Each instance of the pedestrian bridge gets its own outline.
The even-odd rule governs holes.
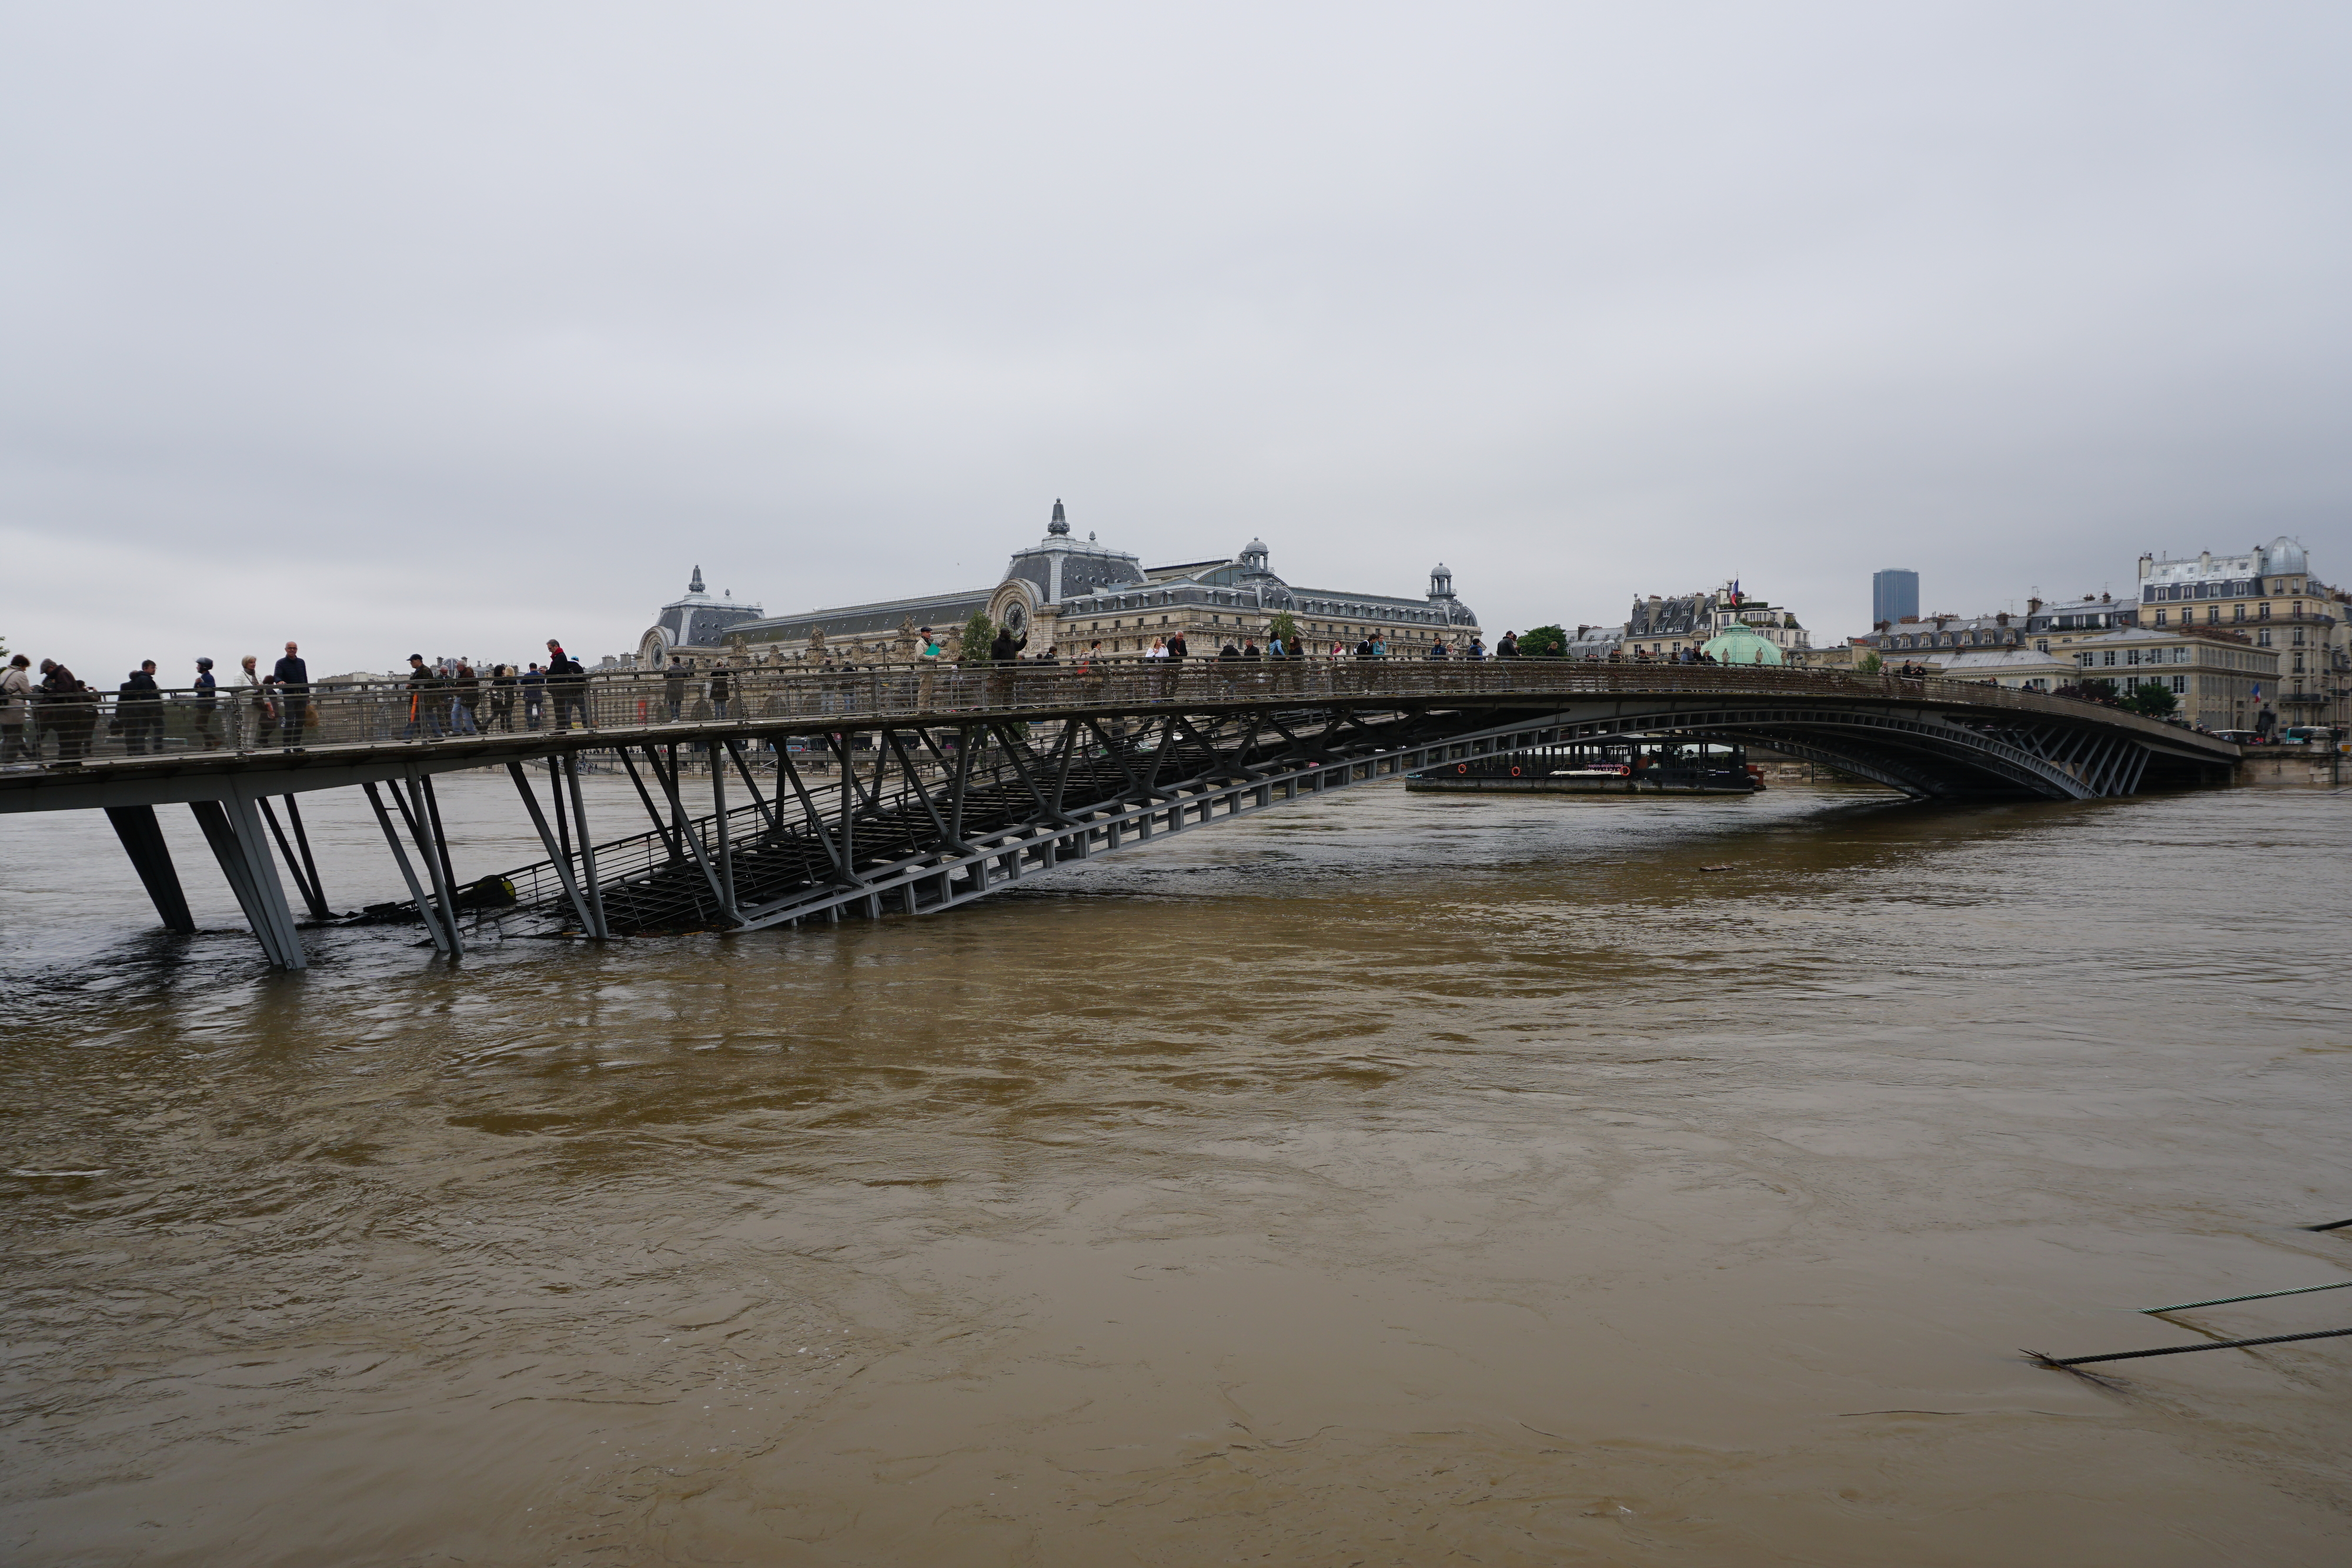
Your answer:
[[[154,808],[187,803],[272,964],[299,968],[306,961],[279,862],[315,921],[331,918],[299,812],[301,794],[329,788],[363,790],[436,947],[456,957],[484,925],[602,938],[659,931],[742,931],[787,924],[942,911],[1056,866],[1377,779],[1533,747],[1648,737],[1769,747],[1927,800],[1994,796],[2085,799],[2227,781],[2242,754],[2235,745],[2101,705],[1963,683],[1764,667],[1518,661],[1454,662],[1191,660],[1062,666],[740,673],[723,712],[698,701],[673,721],[660,674],[592,676],[572,688],[562,727],[455,734],[402,685],[313,692],[307,707],[268,714],[174,692],[128,726],[80,724],[89,756],[0,771],[0,812],[105,809],[167,926],[194,929]],[[503,766],[548,855],[514,870],[456,866],[432,789],[438,773]],[[582,756],[615,757],[646,810],[642,825],[592,824],[578,780]]]

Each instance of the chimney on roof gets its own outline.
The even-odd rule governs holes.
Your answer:
[[[2144,552],[2139,559],[2138,567],[2138,577],[2144,581],[2150,574],[2154,559],[2151,554]]]
[[[2027,613],[2030,617],[2038,613],[2044,601],[2037,595],[2029,598]]]

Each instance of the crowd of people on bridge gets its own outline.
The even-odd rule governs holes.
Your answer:
[[[0,670],[0,767],[43,762],[79,763],[96,749],[100,730],[129,757],[163,752],[168,713],[183,712],[188,748],[301,751],[319,721],[311,674],[296,642],[290,641],[265,675],[257,655],[247,654],[225,685],[211,657],[196,657],[184,685],[166,693],[156,660],[144,660],[110,693],[84,681],[61,661],[15,653]],[[547,662],[520,673],[510,664],[495,665],[487,678],[464,659],[431,663],[412,654],[406,681],[406,737],[439,737],[514,729],[518,713],[525,728],[588,723],[585,669],[550,639]]]
[[[144,661],[110,692],[85,683],[60,661],[15,654],[0,673],[0,766],[54,761],[73,765],[92,754],[101,730],[128,757],[163,751],[169,714],[185,714],[169,728],[176,748],[302,751],[320,723],[312,676],[296,642],[265,672],[256,655],[245,655],[233,674],[219,675],[211,658],[196,658],[182,685],[166,689],[154,660]],[[478,664],[466,658],[409,656],[405,671],[373,686],[393,685],[400,709],[389,735],[427,739],[594,727],[586,669],[551,638],[544,662]],[[1173,674],[1193,654],[1181,629],[1155,639],[1147,652],[1108,653],[1099,639],[1075,652],[1055,644],[1031,655],[1026,638],[1000,628],[982,659],[950,654],[955,640],[925,626],[915,641],[922,704],[929,706],[937,671],[951,666],[1068,667],[1084,674],[1142,663]],[[659,682],[657,699],[649,691],[634,704],[635,723],[730,717],[739,703],[744,676],[724,664],[698,668],[674,658],[666,669],[630,674]],[[1264,643],[1236,629],[1209,656],[1220,664],[1272,661],[1383,662],[1393,656],[1390,643],[1375,630],[1350,643],[1307,637],[1279,621]],[[1507,631],[1490,651],[1480,637],[1433,641],[1422,655],[1430,660],[1486,661],[1570,656],[1557,640],[1524,645],[1517,632]],[[1717,663],[1695,646],[1669,655],[1608,651],[1607,663]],[[838,674],[880,668],[822,655],[808,674]]]
[[[167,711],[186,712],[175,733],[190,749],[302,750],[320,720],[312,676],[296,642],[264,674],[257,655],[243,656],[236,672],[223,678],[209,657],[196,658],[182,684],[166,692],[155,661],[144,661],[110,693],[84,682],[60,661],[14,655],[0,674],[0,766],[48,760],[74,764],[92,754],[100,728],[129,757],[163,750]],[[401,738],[433,738],[593,727],[585,668],[551,638],[545,662],[477,664],[469,659],[410,655],[401,676]],[[1155,639],[1148,651],[1110,655],[1098,639],[1069,655],[1057,644],[1028,655],[1026,638],[1000,628],[985,659],[950,657],[949,640],[925,626],[918,636],[916,664],[924,673],[925,701],[937,669],[950,665],[1069,666],[1084,673],[1118,664],[1161,662],[1171,674],[1192,654],[1183,631]],[[641,721],[666,710],[668,719],[729,717],[741,677],[724,664],[698,669],[675,659],[659,673],[661,698],[639,703]],[[1227,635],[1212,657],[1219,661],[1381,661],[1392,657],[1390,643],[1375,631],[1350,643],[1290,635],[1279,624],[1265,643],[1239,632]],[[1440,661],[1560,656],[1558,645],[1523,651],[1517,632],[1507,631],[1490,652],[1481,637],[1433,641],[1423,656]],[[864,667],[827,656],[810,674],[841,674]]]
[[[593,727],[585,696],[587,672],[551,638],[545,664],[533,660],[520,671],[511,664],[490,664],[486,674],[466,657],[428,662],[422,654],[410,654],[404,681],[407,708],[402,738],[428,738],[495,733],[531,732],[545,727],[568,729],[576,719],[583,727]]]

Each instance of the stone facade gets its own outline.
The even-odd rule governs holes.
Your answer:
[[[2174,716],[2188,724],[2212,731],[2268,729],[2262,717],[2277,685],[2279,661],[2275,651],[2259,648],[2242,632],[2200,627],[2128,627],[2113,629],[2065,641],[2063,657],[2072,658],[2074,681],[2110,680],[2125,695],[2143,685],[2159,685],[2172,692],[2180,706]]]
[[[698,574],[690,595],[664,608],[663,618],[641,638],[635,664],[652,669],[676,660],[698,665],[729,659],[762,663],[900,663],[915,657],[917,632],[928,625],[958,654],[957,637],[976,612],[1023,641],[1023,657],[1035,658],[1053,647],[1067,661],[1099,641],[1106,654],[1134,657],[1181,630],[1194,656],[1213,655],[1225,641],[1265,643],[1276,615],[1288,613],[1313,652],[1377,635],[1396,656],[1421,656],[1440,640],[1455,651],[1481,633],[1475,613],[1454,594],[1451,573],[1442,563],[1433,571],[1427,594],[1414,598],[1294,586],[1271,570],[1268,547],[1254,538],[1236,555],[1148,569],[1136,555],[1073,534],[1062,501],[1055,501],[1045,539],[1013,552],[1003,575],[993,586],[827,608],[789,616],[714,616]]]
[[[2327,724],[2342,730],[2352,713],[2352,598],[2313,577],[2305,547],[2284,536],[2239,556],[2215,556],[2210,550],[2191,559],[2144,555],[2139,561],[2138,623],[2144,630],[2198,626],[2243,633],[2255,646],[2279,654],[2273,681],[2265,687],[2264,698],[2289,725]]]

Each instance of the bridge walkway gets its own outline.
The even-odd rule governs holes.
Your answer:
[[[1500,748],[1643,736],[1718,739],[1776,747],[1927,798],[1999,792],[2075,800],[2226,779],[2242,753],[2229,743],[2089,703],[1963,684],[1781,669],[1561,663],[1217,662],[1103,666],[742,673],[734,706],[669,716],[659,680],[590,678],[550,707],[562,721],[545,729],[449,734],[425,700],[397,687],[316,694],[268,713],[171,694],[79,754],[0,772],[0,812],[105,808],[167,925],[184,927],[184,901],[152,815],[158,803],[188,802],[272,963],[299,967],[303,950],[275,862],[280,859],[315,916],[324,909],[296,801],[303,791],[356,786],[366,792],[417,911],[445,953],[462,953],[461,910],[481,917],[497,900],[456,874],[431,782],[450,770],[504,765],[513,777],[548,858],[509,875],[516,906],[496,918],[601,936],[634,931],[720,928],[950,907],[1041,868],[1351,783]],[[618,757],[649,816],[646,831],[599,842],[577,780],[582,755]],[[709,810],[688,810],[677,748],[700,747],[712,759]],[[795,762],[813,743],[836,777],[813,780]],[[543,763],[551,811],[529,773]]]

